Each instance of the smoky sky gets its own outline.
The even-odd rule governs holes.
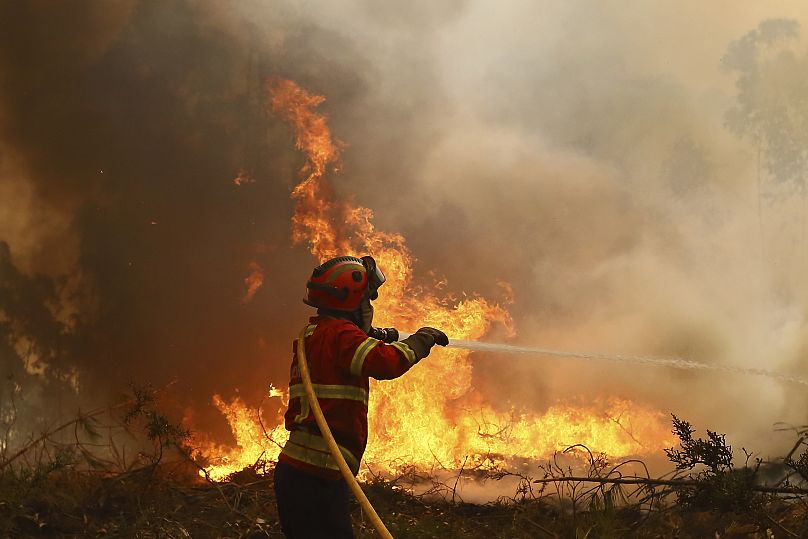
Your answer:
[[[621,2],[462,2],[236,3],[135,0],[124,2],[1,2],[0,9],[0,239],[9,245],[2,278],[27,291],[35,308],[7,300],[4,319],[15,321],[17,338],[50,312],[47,361],[80,370],[80,389],[87,398],[102,399],[137,379],[173,388],[186,403],[203,412],[216,392],[258,402],[270,383],[285,384],[290,342],[310,312],[299,300],[314,261],[303,246],[291,246],[289,222],[294,209],[290,193],[305,158],[295,149],[289,128],[267,111],[265,77],[284,77],[328,98],[322,107],[336,138],[345,142],[342,172],[333,178],[338,194],[374,210],[378,227],[405,234],[424,285],[446,277],[451,294],[476,293],[504,302],[503,281],[512,284],[515,328],[521,342],[578,349],[683,355],[699,360],[804,372],[805,274],[790,242],[801,234],[795,222],[771,204],[761,226],[756,212],[754,147],[725,128],[726,111],[735,103],[735,77],[720,66],[727,47],[769,17],[808,21],[799,3],[746,6],[671,2],[629,8]],[[759,434],[777,420],[798,420],[805,401],[793,391],[770,383],[686,373],[635,371],[490,357],[477,358],[477,387],[496,401],[540,408],[568,394],[617,394],[649,401],[661,409],[715,421],[714,428]],[[250,302],[242,302],[252,262],[264,269],[264,284]],[[22,369],[14,349],[3,350],[7,370]],[[743,393],[759,396],[739,408],[735,404]],[[235,186],[240,172],[251,180]]]
[[[266,120],[262,78],[277,71],[270,56],[252,54],[215,29],[206,29],[189,3],[145,2],[130,6],[87,3],[56,8],[47,2],[41,5],[5,3],[3,10],[3,138],[22,175],[30,181],[46,212],[68,212],[68,227],[51,244],[78,237],[77,253],[69,271],[79,276],[81,289],[91,296],[74,317],[75,330],[61,360],[77,363],[82,372],[82,385],[91,393],[123,390],[130,379],[162,385],[175,381],[196,405],[206,405],[214,391],[261,390],[284,370],[274,358],[287,355],[289,337],[304,320],[305,310],[300,306],[301,282],[312,262],[303,249],[290,249],[288,234],[292,206],[288,195],[300,162],[283,126]],[[250,261],[258,262],[269,276],[266,285],[249,305],[240,302]],[[37,271],[48,272],[53,245],[35,245],[32,264]],[[119,25],[113,35],[96,37],[95,25],[112,17]],[[237,187],[231,182],[242,168],[256,181]],[[340,70],[323,65],[324,77],[341,78]],[[97,12],[127,10],[124,19]],[[289,68],[285,75],[311,80]],[[39,216],[26,216],[35,227]],[[12,258],[19,247],[10,242]]]

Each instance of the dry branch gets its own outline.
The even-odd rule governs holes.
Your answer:
[[[703,481],[691,480],[674,480],[639,478],[610,478],[588,477],[564,476],[551,478],[536,479],[531,482],[536,483],[575,482],[589,482],[603,484],[618,484],[652,486],[670,486],[693,487],[702,485]],[[791,494],[808,495],[808,488],[792,487],[774,487],[762,485],[753,485],[748,488],[754,491],[763,493],[780,494]]]
[[[45,432],[39,437],[33,440],[9,457],[0,462],[0,470],[4,469],[10,464],[29,451],[54,435],[72,426],[77,425],[82,422],[99,416],[105,413],[107,413],[131,403],[131,401],[127,400],[116,405],[100,408],[84,414],[80,414],[75,418],[64,423],[55,428]]]

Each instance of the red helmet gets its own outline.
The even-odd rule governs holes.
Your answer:
[[[369,256],[358,258],[350,256],[341,256],[329,260],[314,269],[311,277],[307,283],[307,292],[303,302],[313,307],[349,312],[357,310],[365,298],[374,299],[378,297],[377,289],[386,281],[384,275],[377,267],[374,259]]]

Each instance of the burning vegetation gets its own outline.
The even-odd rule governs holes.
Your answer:
[[[622,398],[612,398],[582,408],[559,402],[540,415],[514,409],[505,413],[492,407],[472,387],[471,376],[472,366],[468,351],[451,349],[439,351],[404,378],[372,384],[369,414],[370,437],[364,461],[370,470],[395,471],[399,467],[458,469],[466,463],[477,468],[545,458],[578,442],[597,452],[620,458],[655,453],[671,443],[664,413]],[[494,323],[503,324],[512,334],[511,319],[506,307],[477,297],[454,301],[435,295],[435,287],[418,286],[413,280],[412,256],[401,235],[377,231],[372,222],[373,211],[336,199],[326,175],[340,168],[340,144],[333,139],[324,116],[315,110],[324,100],[289,80],[271,80],[268,84],[271,109],[294,129],[296,146],[308,156],[301,172],[302,180],[291,193],[297,203],[293,220],[293,241],[306,244],[319,262],[343,253],[372,253],[389,278],[376,305],[380,325],[409,329],[418,323],[443,328],[453,338],[474,340],[483,337]],[[213,463],[206,472],[219,480],[261,459],[275,460],[288,434],[282,424],[268,432],[255,410],[239,398],[228,403],[216,394],[214,404],[226,417],[236,441],[236,448],[222,450],[214,444],[199,444],[197,451]],[[282,407],[285,395],[273,389],[274,404]]]
[[[665,450],[676,472],[660,478],[651,477],[641,461],[614,461],[579,444],[536,463],[529,475],[500,468],[463,467],[443,477],[412,465],[393,476],[367,475],[363,488],[395,536],[423,538],[442,537],[502,538],[557,537],[681,537],[687,539],[707,536],[760,538],[805,536],[808,532],[808,489],[797,485],[808,480],[808,427],[797,430],[799,438],[787,457],[772,463],[748,456],[744,464],[736,465],[725,435],[709,431],[703,440],[689,423],[673,416],[673,432],[678,439],[676,445]],[[275,510],[271,464],[263,459],[220,480],[200,479],[189,432],[159,411],[164,402],[159,393],[147,388],[135,388],[114,406],[88,411],[51,429],[12,454],[6,452],[0,462],[0,531],[11,537],[76,537],[80,536],[253,538],[282,537]],[[471,481],[488,489],[509,478],[517,481],[510,493],[484,505],[465,502],[458,484]],[[358,506],[351,507],[357,537],[376,537]]]

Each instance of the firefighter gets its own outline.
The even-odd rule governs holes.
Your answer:
[[[372,327],[373,309],[371,301],[378,297],[378,289],[386,280],[372,257],[341,256],[332,259],[315,268],[307,284],[305,303],[317,309],[317,316],[310,318],[305,334],[306,353],[313,387],[327,422],[349,467],[356,476],[366,446],[369,378],[384,380],[399,377],[429,354],[434,345],[448,346],[448,337],[437,329],[425,327],[398,343],[399,334],[394,328],[380,329]],[[291,370],[290,398],[284,424],[291,434],[279,457],[274,476],[278,512],[283,532],[288,539],[352,538],[348,487],[318,428],[306,397],[297,361],[298,341],[294,341]]]

